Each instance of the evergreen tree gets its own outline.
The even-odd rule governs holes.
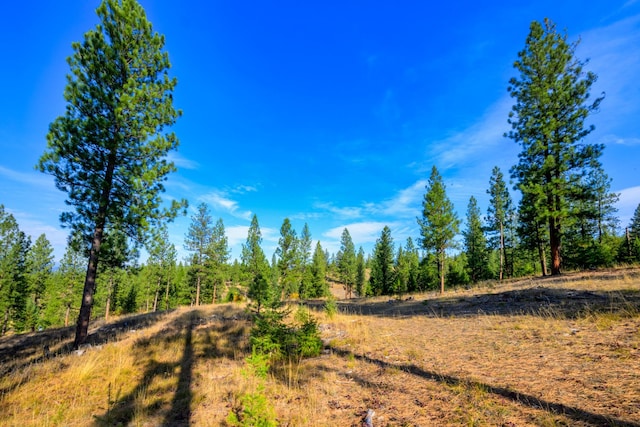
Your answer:
[[[313,254],[310,269],[312,277],[311,283],[311,287],[307,296],[310,297],[320,297],[327,296],[329,293],[328,286],[326,280],[326,261],[324,252],[319,241],[318,240]]]
[[[456,215],[452,204],[446,194],[446,189],[441,176],[434,165],[426,189],[427,190],[423,201],[423,213],[422,218],[418,218],[421,234],[421,242],[422,248],[435,254],[440,278],[440,294],[444,293],[446,270],[446,250],[454,246],[454,238],[458,232],[459,228],[459,221]]]
[[[75,209],[61,215],[61,223],[79,232],[90,242],[90,252],[74,347],[84,343],[86,339],[95,289],[99,254],[104,234],[114,223],[119,223],[129,235],[143,241],[154,223],[172,219],[184,203],[174,201],[169,209],[164,208],[160,197],[168,174],[176,170],[174,164],[166,159],[167,153],[177,148],[178,142],[174,134],[164,130],[174,124],[180,113],[172,105],[172,93],[177,81],[168,77],[169,61],[167,53],[163,51],[164,38],[153,31],[142,7],[134,0],[104,0],[96,11],[101,23],[85,34],[83,43],[73,43],[73,53],[68,62],[71,70],[64,96],[67,103],[66,113],[51,123],[47,137],[48,145],[37,166],[41,171],[53,175],[58,188],[67,193],[67,204]]]
[[[640,203],[636,209],[629,225],[626,230],[625,241],[625,248],[621,251],[625,254],[620,258],[627,262],[640,262]]]
[[[579,183],[592,167],[599,167],[598,160],[604,148],[602,144],[587,144],[582,141],[595,127],[585,127],[585,120],[591,112],[598,109],[602,96],[590,103],[589,92],[597,76],[583,70],[584,63],[574,57],[577,43],[568,43],[566,34],[559,34],[551,21],[545,19],[544,26],[537,21],[532,22],[525,46],[514,65],[521,75],[517,78],[511,78],[508,90],[516,102],[509,116],[512,129],[507,135],[522,146],[518,164],[512,168],[511,173],[523,195],[529,198],[537,210],[535,217],[547,223],[551,258],[551,274],[556,275],[561,273],[561,241],[567,219],[571,217],[572,200],[580,193]]]
[[[300,278],[300,286],[299,293],[302,299],[308,297],[310,287],[312,286],[312,274],[311,270],[312,254],[311,250],[312,242],[311,234],[307,223],[305,223],[300,237],[298,241],[298,275]]]
[[[80,234],[71,235],[58,269],[55,273],[51,285],[47,290],[45,299],[47,302],[45,310],[45,319],[44,324],[47,326],[69,326],[71,311],[79,309],[80,297],[82,293],[84,274],[86,272],[87,250],[84,246],[84,242]]]
[[[205,263],[207,256],[207,250],[211,241],[213,232],[212,225],[212,218],[208,207],[206,203],[200,203],[196,213],[192,216],[189,228],[185,237],[184,247],[189,251],[193,252],[192,261],[192,267],[195,273],[196,285],[195,305],[198,306],[200,302],[201,287],[205,272]]]
[[[242,247],[241,261],[244,267],[253,277],[261,273],[265,273],[268,269],[268,262],[261,247],[262,239],[262,235],[257,217],[254,213],[248,232],[246,242]]]
[[[394,264],[394,246],[390,228],[385,226],[375,244],[373,256],[371,262],[371,272],[370,281],[373,295],[389,295],[393,294],[396,275]]]
[[[419,286],[418,279],[420,271],[420,260],[418,250],[415,246],[411,237],[408,237],[406,241],[403,253],[403,256],[407,265],[408,272],[407,283],[407,292],[415,292],[419,290]]]
[[[548,271],[547,266],[547,257],[548,227],[546,227],[544,220],[539,214],[540,210],[536,205],[536,200],[531,193],[524,193],[519,203],[518,210],[517,233],[522,247],[530,251],[537,253],[542,275],[546,276]]]
[[[571,198],[570,203],[571,218],[566,221],[565,241],[563,255],[563,261],[567,266],[581,269],[613,266],[615,255],[615,250],[609,237],[614,235],[618,224],[615,205],[618,200],[618,194],[610,192],[611,180],[599,166],[590,169],[587,175],[581,181],[578,186],[580,190]]]
[[[471,196],[468,207],[467,214],[467,229],[463,232],[465,253],[466,253],[466,267],[468,271],[469,278],[472,283],[476,283],[489,277],[489,254],[487,248],[487,243],[482,224],[480,210],[478,207],[475,197]]]
[[[276,254],[279,258],[277,266],[280,276],[280,283],[286,297],[294,293],[298,293],[300,277],[299,272],[299,265],[300,259],[297,236],[295,231],[292,227],[289,219],[285,218],[281,227],[280,232],[281,236],[279,240],[279,244],[276,250]]]
[[[507,218],[512,217],[514,208],[513,203],[501,170],[497,166],[493,168],[487,192],[490,196],[490,199],[487,214],[488,229],[495,237],[490,240],[493,247],[498,249],[499,253],[499,280],[503,280],[506,255],[505,242],[505,230]]]
[[[50,283],[53,274],[54,262],[53,249],[45,234],[41,234],[36,240],[34,244],[28,252],[27,260],[28,272],[30,287],[30,296],[27,305],[27,323],[25,326],[32,331],[45,326],[44,319],[44,307],[46,303],[45,296],[46,290]]]
[[[155,234],[147,246],[149,257],[147,264],[152,276],[152,282],[156,284],[154,294],[153,312],[158,311],[160,294],[162,293],[163,297],[165,310],[168,310],[170,306],[170,295],[173,283],[173,278],[177,260],[177,252],[174,245],[169,240],[168,231],[166,227],[161,227]]]
[[[248,273],[250,282],[249,284],[248,297],[252,299],[258,313],[260,313],[262,307],[273,305],[278,299],[278,293],[269,282],[269,267],[268,262],[261,247],[262,237],[257,217],[254,213],[248,232],[246,242],[242,248],[242,263],[245,270]]]
[[[11,326],[17,332],[22,332],[26,326],[27,316],[27,304],[29,292],[28,279],[26,275],[27,268],[27,255],[30,245],[30,240],[20,229],[13,215],[5,211],[4,206],[0,204],[0,314],[1,318],[0,336],[4,335]]]
[[[312,240],[310,231],[307,223],[305,223],[299,240],[299,249],[300,263],[303,267],[306,266],[310,263],[312,254],[311,252]]]
[[[211,238],[206,250],[205,268],[213,282],[213,289],[212,302],[215,303],[218,297],[218,291],[224,284],[228,275],[228,261],[230,257],[230,251],[224,225],[222,218],[219,218],[212,230]]]
[[[370,295],[370,289],[367,285],[366,268],[365,256],[363,248],[360,245],[356,258],[356,294],[360,297],[364,297]]]
[[[352,295],[353,288],[355,284],[356,274],[356,258],[355,247],[349,232],[347,228],[345,228],[341,236],[341,247],[336,258],[336,262],[339,276],[345,287],[346,293],[349,299]]]

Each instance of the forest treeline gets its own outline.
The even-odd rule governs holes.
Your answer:
[[[261,247],[261,234],[257,215],[253,217],[240,259],[230,260],[230,252],[222,218],[214,223],[207,204],[200,204],[191,221],[183,246],[192,254],[188,260],[179,260],[175,246],[169,240],[166,228],[161,229],[147,246],[148,260],[139,264],[139,253],[122,232],[108,235],[103,249],[93,310],[93,318],[170,309],[182,306],[238,301],[249,298],[265,306],[272,300],[329,297],[329,280],[341,282],[349,296],[356,297],[405,294],[439,289],[440,275],[437,251],[425,251],[418,243],[422,238],[408,238],[402,242],[395,242],[390,227],[384,227],[371,253],[365,253],[361,245],[357,250],[347,227],[343,230],[338,253],[330,253],[313,240],[307,223],[298,234],[288,218],[283,221],[277,248],[269,262]],[[54,260],[53,248],[44,233],[34,241],[21,230],[14,217],[0,204],[0,312],[2,316],[2,333],[31,331],[73,324],[79,312],[87,264],[87,250],[78,239],[71,239],[61,260]],[[503,200],[510,206],[508,191],[503,192],[505,199],[495,197],[497,187],[506,190],[498,168],[490,178],[490,205],[483,215],[474,196],[470,198],[463,227],[455,243],[457,250],[446,259],[445,287],[469,286],[482,281],[544,274],[538,244],[527,233],[527,227],[519,220],[522,207],[506,209],[503,223],[496,219],[496,201]],[[616,216],[575,220],[567,232],[563,253],[564,266],[571,271],[640,263],[640,204],[624,233],[618,233]],[[549,257],[545,248],[541,257]]]
[[[257,216],[253,217],[240,258],[231,261],[223,220],[214,221],[205,203],[198,206],[183,244],[192,256],[187,260],[177,260],[177,250],[168,240],[168,223],[187,208],[186,199],[163,203],[164,183],[176,168],[168,155],[180,145],[172,127],[183,113],[172,105],[177,78],[169,76],[170,63],[163,36],[154,32],[142,6],[135,0],[103,0],[96,12],[101,23],[86,33],[82,41],[73,43],[65,91],[66,111],[50,124],[46,148],[35,167],[53,177],[56,187],[66,193],[68,210],[59,219],[69,231],[67,250],[55,269],[51,245],[44,234],[33,242],[3,205],[0,211],[0,314],[2,334],[65,325],[77,317],[74,348],[86,342],[90,318],[249,298],[257,312],[284,298],[315,298],[329,295],[327,279],[335,279],[344,284],[348,296],[388,295],[473,284],[483,280],[561,273],[561,269],[588,269],[640,262],[640,205],[624,234],[620,234],[615,205],[619,196],[610,190],[611,182],[600,161],[605,145],[584,140],[595,128],[585,122],[600,107],[605,95],[591,97],[590,90],[596,78],[574,54],[577,46],[549,20],[531,22],[529,35],[514,64],[516,72],[507,89],[515,103],[505,121],[511,126],[505,136],[521,147],[518,163],[509,170],[511,184],[520,196],[515,204],[502,171],[495,167],[488,179],[489,204],[483,213],[474,196],[469,199],[465,221],[458,217],[437,167],[432,167],[420,212],[416,212],[420,233],[404,242],[394,242],[391,229],[384,227],[371,254],[358,249],[345,227],[337,254],[329,254],[317,241],[315,247],[307,224],[298,235],[287,218],[283,222],[277,249],[269,261],[261,248],[262,238]],[[138,253],[143,245],[150,257],[140,265]]]

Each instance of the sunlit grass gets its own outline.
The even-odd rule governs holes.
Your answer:
[[[272,408],[281,426],[358,426],[369,408],[375,411],[374,425],[587,425],[580,415],[558,413],[554,406],[627,421],[640,419],[640,384],[636,375],[640,370],[640,280],[626,277],[610,280],[588,279],[500,284],[449,293],[442,299],[433,294],[414,295],[414,301],[379,299],[376,313],[364,314],[362,306],[350,305],[348,315],[341,311],[330,317],[321,310],[311,313],[318,319],[327,350],[320,356],[306,360],[284,361],[261,380],[248,373],[248,334],[251,326],[241,305],[228,305],[176,310],[147,327],[125,332],[103,344],[86,349],[84,353],[67,352],[43,361],[37,355],[0,376],[0,419],[3,426],[35,426],[180,425],[219,426],[243,403],[243,396],[252,395]],[[556,289],[560,296],[576,294],[576,299],[548,305],[544,289]],[[492,312],[484,300],[513,305],[514,312]],[[526,309],[518,309],[518,295],[527,300]],[[478,301],[476,311],[466,306]],[[463,314],[454,311],[464,304]],[[567,304],[581,303],[577,309]]]

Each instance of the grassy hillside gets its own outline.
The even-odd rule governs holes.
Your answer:
[[[622,270],[586,275],[570,275],[557,279],[534,279],[483,288],[445,293],[443,297],[433,294],[413,295],[402,300],[376,299],[339,301],[340,314],[330,319],[322,311],[316,312],[326,345],[324,355],[308,360],[287,362],[275,367],[264,380],[258,377],[247,362],[250,321],[241,305],[218,305],[124,318],[94,327],[91,346],[75,353],[69,350],[73,331],[66,329],[0,339],[0,423],[4,426],[83,425],[92,426],[131,425],[140,426],[179,425],[217,426],[228,424],[232,413],[247,417],[247,412],[272,413],[281,426],[360,426],[370,409],[374,426],[489,425],[506,426],[607,425],[640,426],[640,270]]]

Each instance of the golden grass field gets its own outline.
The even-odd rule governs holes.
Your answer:
[[[311,308],[318,320],[326,346],[321,357],[287,362],[277,365],[264,380],[253,374],[247,363],[250,322],[243,305],[218,305],[117,319],[107,324],[94,323],[90,346],[77,353],[69,350],[73,330],[67,329],[0,338],[0,426],[225,426],[231,412],[240,413],[247,396],[261,396],[281,426],[361,426],[368,410],[374,411],[373,426],[640,426],[640,270],[627,269],[596,273],[565,275],[558,279],[529,279],[437,294],[419,294],[397,299],[358,299],[338,301],[340,313],[332,318]],[[44,358],[44,345],[50,349],[50,357]]]

